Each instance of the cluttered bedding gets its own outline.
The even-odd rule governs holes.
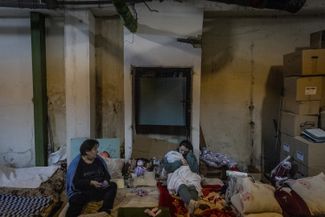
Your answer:
[[[219,180],[212,183],[203,183],[207,178],[202,177],[202,196],[199,201],[199,205],[194,211],[194,216],[201,217],[291,217],[316,217],[324,216],[325,212],[325,175],[322,173],[317,176],[300,179],[288,179],[284,182],[282,178],[276,180],[281,180],[281,184],[274,182],[270,184],[263,183],[255,180],[247,174],[231,175],[237,173],[228,173],[227,179],[223,181]],[[149,212],[145,213],[146,208],[168,208],[170,212],[170,216],[177,217],[184,217],[189,215],[188,211],[179,197],[170,193],[159,162],[155,159],[137,159],[126,162],[122,159],[103,158],[106,162],[113,181],[118,184],[118,189],[117,194],[112,212],[112,216],[119,217],[119,211],[123,208],[143,208],[143,216],[151,216]],[[101,202],[91,203],[85,208],[82,216],[86,216],[93,213],[101,206]],[[68,206],[67,204],[59,217],[63,217]],[[231,166],[234,167],[232,162]]]
[[[232,191],[234,193],[227,195],[236,212],[237,212],[237,216],[253,217],[254,216],[258,217],[267,216],[282,217],[282,210],[274,195],[275,189],[274,187],[268,184],[261,183],[253,180],[249,177],[238,177],[234,186],[229,186],[234,188],[234,190],[228,189],[228,191]]]
[[[30,216],[50,216],[58,205],[60,204],[60,195],[63,190],[64,186],[65,169],[64,166],[35,167],[25,168],[14,168],[1,165],[0,168],[0,216],[3,217]]]
[[[288,157],[278,165],[271,173],[271,182],[274,185],[261,183],[247,176],[238,174],[228,178],[228,186],[226,195],[226,199],[228,199],[237,212],[237,216],[253,217],[264,216],[273,217],[271,216],[298,217],[325,217],[325,176],[322,172],[315,176],[299,178],[295,178],[290,175],[290,171],[291,165]]]
[[[321,173],[315,176],[297,179],[296,180],[290,179],[283,183],[283,185],[276,190],[275,195],[277,199],[283,210],[284,216],[289,217],[299,217],[304,216],[308,217],[313,216],[325,216],[325,174]]]

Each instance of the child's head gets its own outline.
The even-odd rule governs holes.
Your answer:
[[[99,155],[104,158],[110,158],[110,154],[106,151],[102,151]]]
[[[178,151],[183,155],[185,156],[187,153],[193,150],[193,147],[190,141],[186,140],[183,140],[179,145]]]

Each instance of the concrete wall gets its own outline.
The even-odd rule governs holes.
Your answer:
[[[1,64],[0,74],[0,164],[11,164],[18,167],[30,166],[35,164],[34,137],[34,125],[33,104],[32,100],[33,96],[31,50],[30,21],[27,16],[22,18],[0,18],[0,66]],[[54,150],[65,143],[65,105],[63,44],[63,19],[59,18],[48,18],[46,25],[52,27],[46,29],[47,40],[46,42],[47,60],[48,92],[49,117],[51,130],[51,143]]]
[[[275,155],[275,131],[272,119],[277,119],[279,108],[282,83],[281,69],[276,66],[282,65],[283,55],[294,51],[296,47],[309,47],[309,33],[325,28],[324,17],[302,16],[288,16],[267,18],[261,17],[205,17],[204,24],[202,55],[201,123],[205,139],[209,149],[228,154],[235,159],[244,167],[252,160],[257,166],[261,166],[261,158],[274,159]]]
[[[20,167],[34,165],[35,154],[34,149],[34,128],[33,107],[31,51],[30,30],[30,21],[28,17],[0,19],[0,63],[1,67],[0,76],[0,163],[12,164]],[[98,18],[97,29],[98,34],[96,38],[96,65],[97,81],[96,98],[97,108],[101,108],[101,112],[97,111],[98,116],[97,137],[120,137],[122,142],[124,137],[123,90],[123,27],[119,18]],[[48,100],[48,112],[50,124],[49,147],[55,151],[61,146],[66,144],[66,101],[64,59],[64,17],[54,17],[48,16],[46,20],[46,40]]]
[[[96,19],[96,69],[97,113],[97,132],[99,137],[109,137],[120,138],[122,143],[124,139],[124,122],[123,81],[123,26],[119,17],[100,17]]]
[[[254,164],[261,165],[261,156],[269,156],[273,159],[275,152],[274,146],[275,132],[272,120],[278,118],[281,90],[281,68],[283,54],[291,52],[297,47],[307,47],[309,42],[309,33],[325,29],[324,16],[298,15],[280,15],[267,18],[262,16],[254,17],[205,17],[202,52],[202,76],[201,72],[201,50],[190,45],[176,42],[177,37],[195,36],[201,33],[202,19],[202,10],[189,7],[184,3],[164,1],[163,3],[150,3],[151,8],[159,9],[159,13],[150,12],[143,4],[137,4],[139,19],[139,29],[137,34],[132,34],[125,30],[125,39],[122,43],[122,28],[119,20],[102,18],[97,20],[96,55],[97,91],[97,105],[101,105],[97,118],[99,124],[96,129],[99,136],[119,137],[123,138],[125,129],[126,147],[131,149],[132,139],[132,101],[130,65],[141,66],[194,66],[194,96],[195,101],[192,118],[194,122],[192,134],[198,145],[199,125],[200,120],[207,146],[212,150],[229,154],[245,167],[252,159]],[[34,165],[34,134],[32,92],[32,79],[30,25],[28,18],[0,18],[0,163],[10,163],[20,166]],[[65,121],[66,117],[65,90],[63,22],[62,18],[47,19],[47,24],[52,27],[47,29],[47,60],[49,107],[49,115],[53,137],[54,149],[65,143],[67,129]],[[124,49],[124,67],[122,58]],[[161,139],[161,135],[155,137]]]
[[[70,153],[72,149],[71,146],[71,139],[73,138],[84,137],[95,138],[96,134],[95,124],[96,114],[96,92],[95,81],[96,77],[95,70],[95,18],[90,10],[80,9],[82,10],[66,10],[64,14],[65,15],[64,36],[64,54],[65,82],[66,104],[66,127],[67,159],[68,164],[72,159]]]
[[[193,67],[192,100],[192,115],[191,119],[192,126],[191,133],[191,137],[195,152],[198,157],[199,149],[199,115],[201,64],[201,48],[193,48],[191,44],[177,42],[177,37],[183,37],[196,36],[202,33],[203,11],[185,3],[171,1],[153,2],[149,4],[151,8],[160,12],[150,12],[147,7],[142,4],[138,4],[136,8],[138,16],[138,30],[135,35],[126,30],[124,36],[124,85],[125,115],[125,154],[127,159],[131,158],[133,138],[132,96],[131,73],[131,65],[146,67],[152,66],[159,67]]]
[[[63,37],[64,31],[64,17],[52,17],[48,16],[46,20],[47,29],[46,42],[47,80],[48,102],[48,111],[50,127],[49,138],[50,143],[49,146],[55,150],[56,150],[61,146],[66,143],[66,114],[65,91],[65,84],[64,61],[64,41]]]
[[[34,165],[34,131],[33,104],[32,99],[33,95],[32,80],[31,48],[30,33],[30,26],[29,19],[14,18],[12,19],[0,19],[0,107],[0,163],[11,164],[18,166]]]

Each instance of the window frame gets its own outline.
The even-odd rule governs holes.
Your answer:
[[[176,67],[132,67],[133,89],[133,103],[134,107],[133,111],[134,115],[133,115],[136,134],[155,134],[178,135],[185,136],[189,137],[191,129],[192,95],[192,68],[186,67],[182,68]],[[161,78],[166,77],[170,78],[175,77],[181,77],[186,77],[186,87],[185,100],[185,125],[149,125],[139,124],[140,104],[141,97],[140,96],[140,79],[146,77],[155,78],[153,77]]]

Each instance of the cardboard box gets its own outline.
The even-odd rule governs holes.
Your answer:
[[[289,112],[282,112],[281,115],[281,132],[286,134],[290,136],[299,136],[304,129],[315,128],[319,127],[318,126],[318,116],[314,115],[302,115],[296,114]]]
[[[303,115],[317,115],[319,114],[320,106],[320,101],[297,101],[294,99],[286,97],[284,97],[283,101],[283,105],[282,110],[293,113]]]
[[[325,86],[325,77],[323,77],[322,82],[323,82],[322,86],[323,87],[322,89],[322,96],[321,100],[320,105],[321,110],[325,110],[325,87],[324,84]]]
[[[319,127],[324,130],[325,130],[325,111],[321,111],[319,117],[320,117],[319,120],[320,118],[319,123]]]
[[[311,33],[310,38],[310,47],[316,49],[325,48],[325,30],[321,30],[323,31],[319,31],[317,32]]]
[[[293,157],[298,163],[298,173],[302,175],[303,176],[313,176],[325,171],[325,143],[315,143],[311,141],[307,140],[300,136],[295,136],[294,139],[293,147],[294,153]]]
[[[280,153],[280,162],[287,158],[288,155],[289,157],[289,154],[282,153],[281,155]],[[291,155],[290,154],[290,156],[291,156]]]
[[[284,75],[287,76],[298,76],[303,75],[307,76],[314,75],[321,75],[325,74],[325,49],[305,49],[307,50],[296,51],[292,53],[284,55],[283,59],[284,69]]]
[[[322,99],[322,94],[323,77],[317,76],[315,77],[286,77],[284,80],[284,96],[290,99],[294,99],[297,101],[318,101]]]
[[[212,167],[207,165],[208,164],[203,161],[204,160],[200,160],[199,165],[199,170],[200,174],[207,178],[217,178],[223,180],[227,179],[226,174],[227,167],[225,166],[223,166],[219,168]]]
[[[295,150],[294,149],[294,137],[287,135],[283,133],[281,133],[281,141],[280,154],[280,158],[282,161],[285,157],[289,156],[293,156]]]
[[[134,158],[143,158],[152,159],[150,158],[156,157],[156,159],[162,159],[168,151],[175,150],[177,149],[178,145],[178,144],[171,143],[167,141],[160,139],[150,138],[149,136],[145,135],[134,135],[134,140],[132,148],[132,153],[131,157]]]

